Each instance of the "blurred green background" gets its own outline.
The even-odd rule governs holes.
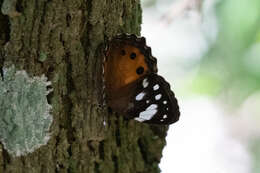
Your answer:
[[[208,52],[198,63],[200,67],[200,73],[197,77],[196,83],[193,87],[193,91],[198,92],[206,91],[205,94],[228,94],[232,99],[232,104],[239,104],[244,101],[247,97],[260,89],[260,0],[222,0],[216,6],[216,11],[219,27],[218,37],[216,41],[211,47]],[[203,83],[206,79],[207,84]]]
[[[159,23],[166,23],[165,27],[171,27],[172,23],[176,25],[176,20],[188,20],[190,11],[195,11],[199,14],[202,26],[205,20],[211,21],[213,19],[208,17],[209,14],[214,13],[218,24],[214,26],[217,31],[216,38],[209,38],[208,42],[206,37],[207,47],[200,57],[185,59],[179,56],[167,58],[171,61],[179,58],[176,68],[182,69],[183,73],[174,79],[181,82],[178,82],[179,87],[174,91],[181,93],[179,97],[183,100],[191,95],[197,97],[206,96],[213,99],[219,103],[225,112],[225,116],[236,117],[243,123],[239,127],[241,131],[248,131],[245,139],[247,144],[245,147],[249,150],[251,163],[250,170],[251,173],[260,173],[260,0],[166,0],[142,0],[144,15],[150,16],[157,12],[159,17],[155,20]],[[204,27],[205,33],[209,32],[213,29],[209,27]],[[144,25],[152,18],[146,17],[143,21]],[[151,27],[143,31],[144,37],[147,32],[152,30]],[[207,8],[206,4],[212,3],[211,8]],[[214,10],[208,14],[207,10]]]

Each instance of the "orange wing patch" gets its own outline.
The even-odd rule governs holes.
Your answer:
[[[117,48],[111,47],[108,52],[108,58],[106,62],[105,63],[105,77],[106,85],[107,89],[112,90],[116,90],[125,86],[135,81],[139,78],[145,75],[148,71],[148,67],[145,61],[145,58],[143,54],[136,47],[129,45],[124,45]]]

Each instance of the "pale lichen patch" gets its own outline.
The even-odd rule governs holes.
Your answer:
[[[1,11],[2,13],[11,17],[16,17],[21,15],[21,13],[17,11],[16,12],[16,8],[17,0],[4,0],[1,7]]]
[[[13,155],[18,156],[24,155],[33,151],[41,146],[46,144],[50,137],[49,129],[53,120],[51,114],[50,116],[51,105],[48,104],[46,96],[52,91],[46,87],[51,85],[51,82],[47,81],[47,78],[43,75],[40,77],[29,77],[25,71],[16,71],[13,65],[12,67],[8,68],[4,68],[4,80],[0,80],[0,141],[8,152]]]

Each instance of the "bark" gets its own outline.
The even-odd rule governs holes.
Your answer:
[[[45,74],[52,83],[53,92],[48,95],[48,100],[52,107],[53,122],[50,130],[51,138],[46,145],[25,156],[15,157],[9,154],[0,143],[0,173],[61,173],[65,172],[76,173],[152,173],[159,172],[158,164],[162,155],[162,150],[165,144],[165,136],[168,127],[160,126],[154,126],[133,121],[124,120],[122,116],[109,113],[106,107],[102,107],[102,65],[103,57],[102,48],[106,40],[119,33],[123,32],[139,34],[141,21],[141,11],[140,2],[135,0],[10,0],[12,6],[0,14],[0,50],[5,54],[0,66],[14,64],[16,68],[26,70],[30,76],[38,76]],[[0,7],[6,0],[0,0]]]

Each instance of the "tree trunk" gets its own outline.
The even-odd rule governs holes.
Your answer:
[[[51,136],[47,144],[28,154],[17,156],[10,154],[0,142],[0,173],[60,173],[64,172],[77,173],[151,173],[160,172],[158,165],[165,142],[167,126],[154,126],[133,121],[124,120],[122,116],[108,113],[107,108],[102,106],[102,69],[103,55],[102,48],[106,40],[122,32],[140,34],[141,12],[140,2],[135,0],[60,0],[0,0],[1,11],[0,16],[0,49],[4,56],[0,58],[1,68],[13,64],[17,70],[25,70],[31,77],[45,75],[51,83],[52,92],[47,96],[48,102],[52,107],[51,113],[53,121],[49,130]]]

